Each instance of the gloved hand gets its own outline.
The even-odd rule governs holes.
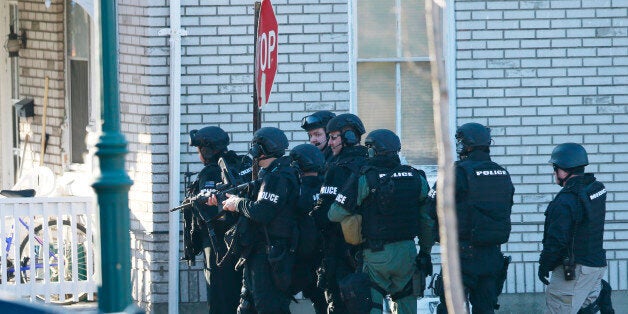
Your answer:
[[[550,275],[549,274],[549,270],[548,270],[543,267],[539,267],[538,273],[538,277],[541,282],[545,285],[549,285],[549,283],[548,279]]]
[[[421,270],[426,277],[432,275],[433,273],[433,267],[430,254],[422,251],[420,251],[416,258],[417,267]]]

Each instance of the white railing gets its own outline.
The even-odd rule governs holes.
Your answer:
[[[32,301],[37,299],[54,303],[68,303],[83,300],[93,300],[97,289],[94,274],[95,269],[94,256],[95,204],[94,197],[35,197],[33,198],[0,198],[0,240],[0,292],[10,293],[19,297],[28,298]]]

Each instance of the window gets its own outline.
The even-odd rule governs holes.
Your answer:
[[[91,105],[90,98],[90,17],[83,7],[78,2],[71,0],[66,0],[66,16],[67,28],[66,32],[67,80],[67,84],[69,128],[69,155],[71,163],[84,163],[84,156],[88,151],[86,143],[87,130],[90,120]]]
[[[433,116],[431,81],[423,0],[360,0],[353,3],[353,46],[352,67],[354,65],[352,99],[353,109],[364,123],[367,131],[382,128],[390,129],[400,136],[402,144],[401,154],[410,165],[436,165],[437,156]]]

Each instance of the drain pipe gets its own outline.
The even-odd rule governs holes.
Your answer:
[[[180,190],[179,186],[180,178],[180,135],[181,123],[180,119],[181,65],[181,37],[187,35],[187,32],[181,28],[181,5],[180,0],[170,0],[170,28],[159,30],[159,36],[170,36],[170,101],[168,138],[169,148],[169,208],[173,208],[179,204],[179,200]],[[179,254],[180,212],[169,213],[169,254],[168,267],[169,271],[168,280],[168,314],[177,314],[179,307]]]

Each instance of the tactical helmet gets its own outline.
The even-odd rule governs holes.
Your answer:
[[[468,148],[475,147],[489,147],[491,143],[490,129],[478,123],[466,123],[459,127],[456,132],[455,137],[457,141],[456,150],[458,154],[466,152]]]
[[[341,132],[341,136],[344,144],[349,145],[354,145],[360,143],[360,136],[365,133],[365,129],[363,124],[359,117],[353,114],[345,113],[346,114],[341,114],[331,119],[328,123],[326,127],[326,132],[329,133],[336,131]],[[348,127],[352,130],[343,130]]]
[[[251,146],[249,152],[253,158],[257,158],[263,155],[270,157],[282,157],[289,145],[287,137],[282,130],[274,127],[263,127],[256,131],[251,142]]]
[[[189,145],[192,146],[201,148],[206,147],[213,151],[221,151],[226,149],[229,144],[229,137],[227,133],[219,127],[213,126],[208,126],[210,127],[205,127],[199,130],[191,130],[189,134],[190,138]]]
[[[373,149],[377,155],[382,155],[392,153],[398,153],[401,149],[401,143],[399,137],[393,132],[389,130],[385,129],[377,129],[369,133],[365,140],[365,144],[369,149]]]
[[[583,166],[589,165],[587,153],[583,146],[575,143],[564,143],[558,145],[553,149],[549,163],[558,167],[562,169],[568,169]]]
[[[300,144],[292,149],[289,155],[293,161],[298,167],[302,172],[321,172],[324,166],[325,160],[323,153],[315,146],[310,144]]]
[[[301,126],[304,130],[309,131],[313,129],[325,128],[327,124],[332,118],[337,117],[333,112],[322,110],[324,111],[318,111],[310,115],[304,117],[301,121]]]

